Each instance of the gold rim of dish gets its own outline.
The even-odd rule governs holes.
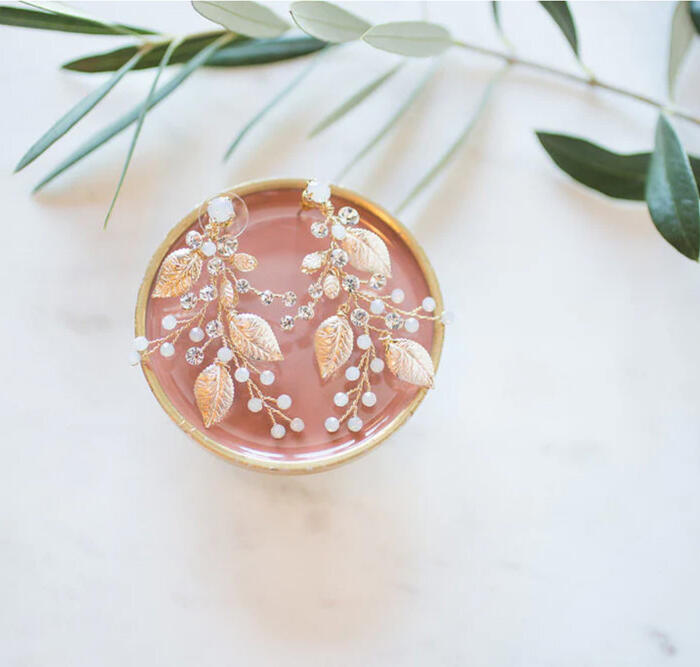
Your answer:
[[[151,390],[163,409],[180,428],[206,448],[229,461],[246,468],[265,472],[287,474],[306,474],[330,469],[364,454],[380,444],[396,431],[415,411],[429,389],[421,388],[403,410],[377,433],[342,452],[321,457],[314,461],[282,461],[272,462],[234,451],[221,445],[186,419],[177,409],[163,389],[156,375],[147,364],[140,364]],[[332,194],[370,212],[392,229],[407,246],[415,258],[426,280],[430,294],[436,302],[436,313],[443,310],[442,296],[435,272],[422,248],[409,230],[384,209],[351,190],[332,185]],[[189,213],[171,230],[155,252],[148,265],[139,290],[135,314],[135,336],[145,336],[147,304],[153,281],[164,258],[175,242],[196,219],[199,211],[199,205]],[[303,191],[308,179],[271,179],[246,182],[227,190],[242,197],[265,190],[296,189]],[[444,327],[440,322],[435,321],[431,354],[436,371],[438,367],[443,345]]]

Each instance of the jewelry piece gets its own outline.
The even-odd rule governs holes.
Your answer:
[[[233,405],[235,393],[234,380],[247,387],[249,399],[246,405],[251,412],[265,411],[271,423],[270,435],[279,440],[286,434],[286,423],[292,431],[301,432],[305,423],[299,418],[290,418],[286,412],[293,403],[288,393],[274,397],[267,395],[260,385],[269,386],[275,382],[275,373],[270,370],[259,370],[254,362],[275,362],[284,359],[279,344],[268,322],[258,314],[238,311],[239,300],[245,295],[256,294],[265,306],[280,298],[288,307],[296,304],[296,296],[292,291],[281,294],[257,288],[239,274],[251,272],[258,266],[258,261],[253,255],[238,251],[238,238],[248,225],[248,211],[245,202],[234,193],[225,193],[208,199],[200,209],[198,220],[200,231],[190,230],[185,237],[185,246],[169,253],[162,262],[151,295],[152,299],[179,298],[178,314],[167,314],[161,320],[164,335],[151,341],[141,335],[134,340],[134,363],[148,364],[149,357],[157,351],[164,357],[173,357],[177,341],[188,330],[187,336],[193,344],[184,353],[185,362],[197,367],[203,364],[209,348],[220,345],[211,362],[197,376],[193,389],[195,400],[206,429],[223,420]],[[235,367],[232,378],[231,366]]]
[[[346,408],[340,417],[330,416],[324,422],[327,432],[335,433],[346,420],[349,431],[358,432],[363,428],[363,420],[357,415],[361,404],[369,409],[378,401],[373,391],[370,372],[380,373],[387,369],[402,381],[430,389],[434,382],[434,366],[429,352],[416,341],[395,335],[401,328],[410,334],[417,333],[421,321],[448,323],[452,317],[448,311],[435,316],[436,301],[427,295],[419,306],[407,311],[398,307],[406,296],[401,288],[395,288],[388,294],[383,292],[391,275],[391,260],[387,246],[379,235],[361,226],[360,215],[356,209],[345,205],[336,213],[331,197],[330,185],[310,179],[302,195],[302,207],[319,209],[324,217],[323,221],[315,221],[310,226],[310,232],[317,239],[328,239],[327,248],[306,254],[301,264],[301,272],[315,276],[307,291],[311,300],[300,306],[295,316],[287,315],[282,320],[282,329],[291,330],[296,319],[310,320],[314,317],[316,305],[324,299],[333,300],[346,293],[335,314],[322,321],[314,333],[315,356],[322,379],[328,379],[345,366],[345,378],[354,385],[347,391],[338,391],[332,400],[337,408]],[[353,364],[348,366],[355,344],[361,352]],[[362,278],[347,271],[348,266],[370,276]],[[383,355],[377,354],[374,337],[383,346]],[[359,332],[355,337],[353,326]]]

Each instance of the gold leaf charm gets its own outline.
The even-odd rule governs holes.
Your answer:
[[[423,387],[432,387],[434,379],[434,368],[432,360],[429,354],[423,346],[412,340],[406,339],[395,339],[389,341],[386,348],[386,363],[389,370],[397,376],[400,380]]]
[[[308,274],[312,273],[320,269],[323,265],[325,263],[328,251],[318,251],[307,254],[303,259],[301,269],[302,272]]]
[[[222,364],[214,362],[203,370],[196,379],[194,387],[195,400],[203,418],[204,424],[207,428],[223,419],[233,403],[234,395],[234,385],[231,377],[226,367]]]
[[[220,296],[220,302],[224,310],[233,310],[237,306],[239,299],[238,293],[234,288],[231,282],[226,278],[222,278],[219,288]]]
[[[340,284],[338,279],[335,274],[330,273],[325,277],[323,284],[323,291],[326,297],[330,299],[335,299],[338,295],[340,291]]]
[[[248,272],[254,270],[258,265],[257,259],[252,255],[245,253],[238,253],[233,256],[233,264],[236,269],[242,272]]]
[[[377,234],[362,228],[346,228],[346,235],[341,244],[343,248],[348,254],[350,264],[357,269],[371,273],[377,273],[387,277],[391,277],[391,263],[389,253],[385,243]]]
[[[230,333],[233,346],[239,353],[250,360],[261,361],[275,361],[283,359],[279,344],[269,324],[262,318],[257,315],[249,313],[230,313],[228,320]]]
[[[188,248],[183,248],[174,251],[166,257],[162,264],[152,293],[152,297],[169,297],[180,296],[189,290],[198,279],[200,275],[203,261],[201,256],[195,251]]]
[[[334,315],[323,321],[319,326],[314,335],[314,344],[316,357],[322,379],[325,379],[346,363],[352,352],[354,338],[352,329],[346,317],[341,315]]]

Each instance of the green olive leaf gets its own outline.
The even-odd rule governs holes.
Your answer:
[[[267,7],[256,2],[243,0],[229,1],[214,1],[192,0],[192,6],[200,15],[232,32],[256,38],[272,38],[280,35],[289,29],[289,24]]]
[[[362,39],[375,48],[406,56],[417,57],[427,57],[440,54],[452,45],[453,41],[449,31],[441,25],[420,21],[409,21],[380,24],[371,28],[364,34]]]
[[[578,39],[575,23],[571,11],[567,2],[561,1],[543,1],[539,3],[548,13],[560,29],[577,58],[580,58]]]
[[[290,12],[293,19],[300,29],[312,36],[331,43],[340,43],[357,40],[372,26],[359,17],[329,2],[321,1],[299,1],[292,4]]]
[[[665,116],[661,114],[657,123],[655,138],[655,147],[650,161],[645,193],[648,209],[655,225],[663,237],[675,248],[685,256],[697,261],[700,254],[700,198],[697,185],[692,173],[688,158],[675,131]]]
[[[669,45],[667,75],[668,98],[674,99],[675,86],[677,78],[696,32],[690,13],[690,6],[688,2],[678,2],[675,7],[671,24],[671,32]]]

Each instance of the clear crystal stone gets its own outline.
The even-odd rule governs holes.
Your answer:
[[[243,294],[247,293],[250,289],[250,282],[246,279],[238,279],[236,282],[236,291]]]
[[[192,230],[187,233],[186,238],[186,244],[189,248],[197,250],[202,245],[203,239],[202,235],[198,231]]]
[[[197,365],[201,364],[204,358],[204,353],[202,349],[198,347],[195,346],[188,348],[185,354],[185,358],[187,362],[192,365]]]
[[[376,291],[381,290],[386,284],[387,280],[386,276],[376,273],[371,276],[369,280],[369,284],[370,288]]]
[[[355,308],[350,315],[350,320],[355,326],[362,327],[368,322],[369,318],[367,311],[361,308]]]
[[[308,294],[315,300],[320,298],[323,294],[323,289],[321,285],[317,283],[312,283],[308,289]]]
[[[297,299],[295,292],[291,291],[287,291],[283,297],[283,302],[285,306],[290,307],[295,306]]]
[[[328,234],[328,226],[323,222],[313,222],[310,228],[311,234],[315,237],[320,239],[326,237]]]
[[[270,305],[273,301],[274,297],[273,293],[269,290],[264,290],[260,295],[261,302],[266,305]]]
[[[305,304],[299,307],[298,312],[299,317],[305,320],[309,320],[313,318],[314,314],[314,310],[312,304]]]
[[[217,290],[214,285],[208,284],[201,288],[199,294],[199,298],[204,301],[213,301],[217,296]]]
[[[351,274],[348,274],[343,277],[342,281],[342,285],[343,289],[349,292],[355,292],[360,286],[360,280],[358,277]]]
[[[223,261],[220,257],[214,257],[207,262],[207,269],[210,274],[215,275],[219,274],[223,269],[224,266]]]
[[[196,305],[198,298],[196,294],[192,292],[189,292],[181,296],[180,303],[181,307],[185,310],[190,310]]]
[[[340,248],[336,248],[331,251],[331,262],[334,266],[343,268],[348,262],[348,255],[346,251]]]
[[[338,217],[341,223],[347,225],[358,225],[360,218],[359,214],[356,209],[346,206],[342,207],[338,213]]]
[[[208,336],[212,338],[218,337],[222,335],[224,331],[223,325],[220,320],[210,320],[205,326],[205,330]]]
[[[229,235],[225,235],[220,238],[217,245],[218,253],[223,257],[227,258],[232,256],[236,251],[238,247],[238,241],[234,237]]]
[[[220,223],[226,222],[234,217],[234,210],[233,201],[228,196],[220,196],[212,199],[207,206],[207,212],[209,217],[213,222]]]
[[[389,329],[396,330],[402,327],[403,321],[401,317],[397,312],[391,311],[385,316],[384,320],[386,325]]]
[[[330,199],[331,191],[329,184],[313,179],[307,184],[305,192],[308,197],[315,203],[321,204]]]
[[[288,331],[292,329],[294,325],[294,317],[290,315],[284,315],[280,321],[280,325],[283,330]]]

